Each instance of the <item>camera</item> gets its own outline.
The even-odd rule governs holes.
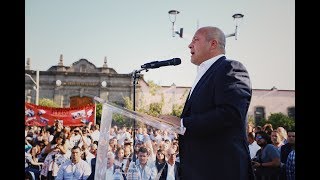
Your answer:
[[[74,132],[79,132],[79,130],[74,130]]]

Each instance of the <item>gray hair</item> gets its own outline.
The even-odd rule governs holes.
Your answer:
[[[208,26],[207,27],[203,27],[206,36],[206,40],[208,41],[213,40],[213,39],[218,41],[218,44],[221,50],[223,50],[223,52],[225,52],[226,38],[224,33],[223,32],[223,31],[216,27]]]

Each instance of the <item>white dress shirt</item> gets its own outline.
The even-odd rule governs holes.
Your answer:
[[[168,168],[166,180],[175,180],[174,167],[175,164],[171,165],[168,163],[167,162]]]
[[[139,162],[135,162],[137,163],[137,169],[139,170],[141,179],[144,180],[154,180],[156,178],[157,174],[157,169],[154,163],[148,164],[143,167],[141,166]]]
[[[83,180],[87,179],[91,173],[91,168],[89,164],[85,161],[81,159],[78,163],[74,164],[71,160],[66,161],[65,163],[61,165],[58,171],[57,176],[55,180],[75,180],[73,179],[81,180],[79,179]]]

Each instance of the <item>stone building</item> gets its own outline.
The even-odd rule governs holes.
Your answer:
[[[51,67],[46,71],[39,71],[39,99],[43,98],[47,98],[52,100],[56,103],[60,105],[60,107],[74,107],[81,106],[85,104],[93,102],[93,97],[96,96],[108,101],[116,103],[120,105],[124,105],[123,97],[131,97],[132,91],[131,78],[131,74],[118,74],[114,69],[107,66],[107,60],[105,57],[104,63],[102,67],[97,67],[86,59],[81,59],[75,62],[70,66],[64,66],[63,61],[63,57],[61,54],[59,64]],[[36,91],[33,90],[34,84],[30,78],[26,75],[25,80],[25,100],[35,104]],[[36,77],[36,71],[30,69],[30,59],[28,59],[25,73],[30,75],[35,81]]]
[[[75,62],[70,66],[64,66],[63,61],[63,56],[61,55],[58,65],[50,67],[47,71],[39,71],[39,98],[46,98],[51,99],[62,107],[77,107],[94,101],[92,97],[96,96],[122,106],[124,105],[124,97],[129,97],[132,101],[133,97],[133,82],[132,73],[124,74],[118,74],[114,69],[107,66],[107,59],[105,58],[104,63],[102,67],[97,67],[86,59],[81,59]],[[281,112],[292,117],[295,116],[295,90],[279,90],[274,87],[270,89],[253,89],[253,94],[248,113],[248,115],[253,117],[256,121],[262,118],[267,118],[273,113]],[[166,114],[171,113],[174,105],[178,105],[183,106],[191,87],[184,87],[173,84],[170,86],[158,86],[144,80],[142,75],[138,80],[135,88],[136,92],[136,108],[140,107],[146,109],[150,103],[159,102],[164,101],[164,106],[161,113]],[[36,92],[33,88],[35,84],[27,75],[25,78],[25,101],[35,103]],[[25,71],[28,74],[34,79],[36,79],[36,71],[30,69],[30,59],[28,59]]]

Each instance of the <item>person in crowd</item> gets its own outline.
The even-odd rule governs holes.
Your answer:
[[[92,142],[97,141],[99,141],[100,134],[99,127],[100,127],[99,124],[94,125],[92,127],[92,131],[91,135],[92,139]]]
[[[124,144],[125,139],[129,140],[130,138],[131,140],[131,136],[129,132],[127,132],[127,128],[124,126],[121,128],[120,129],[117,135],[118,143],[119,145],[123,146]]]
[[[108,179],[112,180],[114,176],[116,169],[119,169],[121,173],[123,178],[125,179],[125,176],[122,170],[121,171],[121,167],[115,164],[115,154],[112,152],[108,152],[107,155],[107,164],[106,177],[105,179],[107,180]]]
[[[95,156],[97,155],[97,151],[98,147],[97,144],[92,143],[90,146],[89,151],[89,152]]]
[[[85,144],[87,145],[85,146],[89,146],[92,142],[91,137],[90,139],[89,133],[87,129],[83,129],[80,131],[79,132],[81,136],[78,146],[81,147]]]
[[[267,178],[272,178],[270,179],[278,178],[280,174],[280,153],[278,149],[272,143],[269,135],[264,131],[259,131],[261,132],[257,132],[255,137],[258,145],[262,148],[261,149],[257,151],[256,155],[253,159],[252,161],[252,165],[255,170],[255,173],[257,180],[261,180]]]
[[[295,145],[295,130],[291,129],[287,131],[287,143],[282,146],[281,149],[280,153],[281,165],[281,175],[282,179],[285,179],[286,177],[286,164],[288,157],[289,153],[294,149]]]
[[[45,179],[49,180],[54,179],[57,175],[58,170],[62,163],[63,164],[68,158],[67,159],[65,155],[70,153],[66,153],[69,151],[65,144],[66,140],[66,138],[63,132],[56,132],[58,133],[53,133],[55,134],[53,139],[46,147],[46,148],[45,152],[48,153],[44,161],[43,168],[42,166],[41,173],[41,179]]]
[[[55,180],[75,179],[79,180],[80,179],[86,180],[89,176],[91,173],[91,168],[89,164],[85,161],[81,159],[81,150],[78,146],[74,146],[71,151],[71,158],[72,159],[68,160],[61,165],[58,171],[57,176]]]
[[[287,180],[295,180],[295,149],[293,149],[289,154],[287,159],[286,166],[286,174]]]
[[[92,154],[89,150],[89,149],[88,145],[84,143],[81,148],[81,154],[82,152],[81,157],[81,158],[90,164],[91,164],[91,160],[96,157],[95,156],[95,155]]]
[[[219,28],[215,27],[207,26],[198,29],[192,39],[189,45],[191,56],[191,62],[198,67],[198,72],[195,80],[185,104],[180,119],[174,116],[162,115],[158,117],[168,122],[185,128],[185,133],[179,136],[179,151],[182,179],[204,179],[243,180],[254,179],[247,139],[246,127],[247,121],[247,114],[251,99],[252,93],[251,83],[248,72],[243,64],[239,61],[227,59],[225,54],[226,40],[226,36]],[[199,154],[207,154],[206,158],[199,158]],[[211,166],[203,166],[209,162]]]
[[[287,143],[287,139],[288,137],[286,129],[283,127],[280,126],[276,129],[279,134],[280,137],[283,144],[286,144]]]
[[[254,131],[252,132],[256,133],[260,131],[264,131],[263,130],[261,126],[255,126],[254,129]]]
[[[271,139],[272,143],[279,151],[280,153],[281,148],[284,144],[283,145],[283,141],[281,137],[281,136],[277,130],[273,130],[271,133]]]
[[[43,163],[44,162],[39,162],[38,160],[39,148],[36,147],[39,145],[36,145],[31,148],[30,153],[27,153],[26,156],[26,161],[28,165],[25,170],[28,171],[33,172],[34,176],[35,176],[35,180],[39,180],[40,178],[40,173]]]
[[[168,157],[169,155],[168,160],[163,169],[163,170],[158,171],[158,174],[162,174],[161,175],[159,179],[160,180],[179,180],[181,179],[180,168],[179,169],[180,163],[176,161],[176,154],[175,150],[170,148],[167,152]]]
[[[159,149],[158,148],[156,155],[156,157],[155,164],[158,172],[160,172],[163,167],[165,166],[166,162],[165,152],[163,150]]]
[[[80,129],[79,127],[75,127],[71,132],[70,143],[71,143],[71,147],[78,146],[79,146],[80,141],[82,137],[81,132],[80,134]]]
[[[250,156],[252,160],[255,156],[257,152],[261,147],[259,146],[255,140],[255,136],[253,132],[249,132],[248,135],[248,140],[249,146]]]
[[[273,132],[273,128],[272,124],[268,123],[266,123],[263,127],[263,131],[265,131],[270,137],[271,135],[272,130]]]
[[[157,173],[157,169],[154,163],[150,163],[150,164],[147,163],[148,161],[149,156],[147,148],[143,147],[140,147],[138,151],[138,159],[136,163],[137,167],[137,168],[139,171],[140,178],[143,180],[154,180],[156,177]]]
[[[115,155],[115,160],[114,164],[120,167],[122,169],[120,170],[124,172],[126,167],[127,167],[127,163],[130,163],[129,160],[130,159],[124,158],[124,149],[122,147],[118,147],[115,153],[116,157]]]

